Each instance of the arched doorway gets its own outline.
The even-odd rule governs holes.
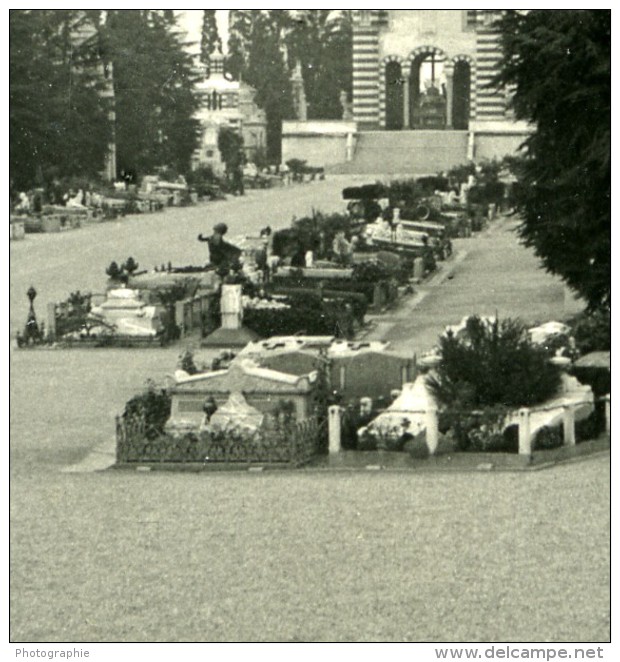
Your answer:
[[[471,70],[470,65],[467,61],[461,60],[456,62],[454,66],[453,85],[453,111],[452,116],[454,129],[461,130],[467,130],[469,126],[470,104]]]
[[[403,95],[403,88],[402,69],[400,63],[393,61],[387,63],[385,70],[385,97],[386,108],[385,125],[387,130],[399,130],[403,128],[404,120]]]
[[[443,55],[435,51],[428,51],[417,55],[412,62],[410,80],[410,117],[411,127],[415,129],[444,129],[446,125],[446,80],[444,68],[445,60]]]

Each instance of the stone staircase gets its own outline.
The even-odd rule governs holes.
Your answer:
[[[435,174],[439,171],[467,162],[467,149],[468,135],[467,131],[456,131],[404,130],[402,131],[365,131],[357,133],[357,142],[354,156],[351,162],[334,165],[325,170],[334,174],[391,174],[395,175],[414,174]]]

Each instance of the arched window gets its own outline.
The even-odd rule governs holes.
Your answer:
[[[410,78],[410,109],[411,127],[419,129],[443,129],[446,125],[446,79],[444,69],[445,59],[443,55],[431,50],[416,57],[412,63]]]
[[[470,100],[471,74],[470,64],[466,61],[457,61],[454,67],[453,84],[453,109],[452,116],[454,129],[465,130],[469,128]]]
[[[399,130],[403,128],[404,119],[403,98],[403,87],[402,70],[401,66],[398,62],[392,61],[387,63],[385,70],[385,82],[386,114],[385,125],[387,130]]]

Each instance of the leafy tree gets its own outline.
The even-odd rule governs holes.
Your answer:
[[[96,32],[90,12],[71,10],[11,10],[9,15],[10,39],[10,167],[14,185],[25,189],[36,183],[40,184],[53,171],[63,176],[79,174],[94,177],[102,169],[109,138],[109,127],[105,105],[99,93],[103,83],[100,69],[92,65],[96,47]]]
[[[291,16],[290,27],[286,31],[285,38],[288,54],[289,68],[294,67],[297,61],[301,61],[308,109],[308,118],[313,119],[340,119],[342,115],[342,106],[340,102],[341,91],[345,91],[349,97],[352,87],[352,24],[349,10],[298,10]]]
[[[299,60],[302,66],[309,118],[340,118],[342,114],[340,95],[343,89],[349,96],[352,85],[352,34],[350,10],[231,10],[227,63],[226,70],[232,77],[244,80],[257,89],[256,101],[265,110],[267,118],[267,157],[272,162],[280,162],[281,120],[292,117],[291,74]]]
[[[548,271],[557,274],[587,302],[589,308],[609,306],[611,278],[610,263],[611,242],[610,221],[610,69],[611,65],[610,24],[611,13],[607,10],[539,10],[524,12],[512,10],[506,12],[499,23],[503,48],[502,70],[496,82],[515,92],[512,101],[516,117],[533,123],[535,130],[524,144],[526,158],[520,170],[517,204],[523,219],[519,232],[526,244],[532,246]]]
[[[244,154],[243,149],[243,137],[231,128],[227,127],[221,127],[218,134],[218,148],[220,152],[222,160],[225,164],[227,173],[231,173],[236,169],[243,165]]]
[[[216,18],[216,10],[203,10],[203,21],[201,37],[201,61],[208,66],[210,55],[217,50],[218,47],[221,47],[221,40],[219,36]]]
[[[103,37],[104,55],[113,63],[116,116],[117,160],[119,169],[135,173],[147,173],[158,167],[168,166],[182,172],[188,172],[192,154],[197,144],[199,127],[194,115],[199,102],[193,88],[194,79],[191,57],[183,48],[174,24],[165,16],[150,10],[114,10],[108,12]]]

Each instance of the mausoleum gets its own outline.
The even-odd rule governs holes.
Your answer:
[[[346,167],[336,172],[369,173],[428,174],[473,160],[489,159],[514,153],[531,130],[526,123],[515,121],[509,105],[509,93],[492,85],[502,54],[499,34],[495,24],[502,10],[353,10],[353,49],[352,122],[344,113],[339,132],[334,122],[285,122],[283,152],[288,155],[296,152],[298,158],[307,158],[314,165],[333,165],[347,161]],[[321,129],[325,123],[328,137],[313,138]]]
[[[196,168],[202,165],[209,165],[217,172],[221,172],[224,168],[218,148],[218,135],[220,127],[229,127],[241,134],[244,140],[244,146],[248,160],[252,161],[257,151],[264,149],[266,142],[266,120],[264,111],[255,104],[256,90],[244,82],[231,80],[224,75],[224,56],[218,51],[211,55],[208,74],[196,86],[196,90],[201,98],[201,107],[196,117],[200,121],[202,133],[199,146],[193,156],[192,167]]]

